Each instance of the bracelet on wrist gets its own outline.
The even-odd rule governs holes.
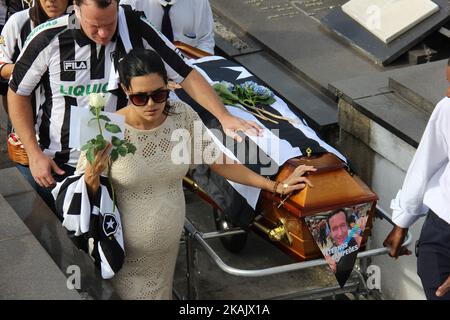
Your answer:
[[[273,188],[273,194],[276,194],[277,192],[277,188],[280,183],[279,181],[275,181]]]

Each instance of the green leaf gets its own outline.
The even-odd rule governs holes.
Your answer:
[[[99,134],[96,136],[96,140],[99,144],[100,143],[106,142],[105,137],[104,139],[103,135]]]
[[[95,158],[95,153],[94,148],[89,148],[86,153],[86,157],[90,164],[93,165]]]
[[[112,161],[113,162],[117,160],[119,156],[117,149],[113,149],[111,152],[110,156]]]
[[[105,129],[110,132],[112,133],[116,133],[121,132],[121,131],[120,127],[114,124],[108,123],[105,124]]]
[[[237,102],[240,99],[236,95],[229,91],[226,85],[218,83],[219,84],[214,84],[213,87],[214,88],[216,92],[222,100],[226,99]]]
[[[126,149],[127,147],[128,153],[130,153],[134,155],[136,151],[136,147],[131,143],[127,142],[125,144]]]
[[[96,118],[92,118],[88,121],[88,125],[91,125],[92,122],[96,122],[98,120]]]
[[[213,87],[216,91],[217,92],[222,92],[229,91],[226,85],[221,83],[216,83],[212,85],[214,86]]]
[[[236,95],[239,97],[244,98],[246,97],[245,92],[245,91],[242,87],[238,86],[236,86]]]
[[[255,102],[251,99],[244,99],[240,101],[242,105],[247,106],[255,107],[253,106],[255,106]]]
[[[255,99],[257,103],[266,104],[264,105],[269,105],[273,104],[276,100],[274,98],[269,96],[270,95],[266,95],[266,96],[259,97],[256,99]]]
[[[276,102],[276,99],[272,97],[271,97],[265,102],[268,103],[270,105],[271,105]]]
[[[117,147],[121,146],[124,142],[124,141],[120,139],[115,136],[112,136],[112,145],[116,147]]]
[[[89,149],[92,145],[89,141],[87,144],[86,142],[86,144],[82,146],[81,151],[85,151]]]
[[[99,115],[99,118],[105,121],[109,122],[112,120],[110,118],[104,115]]]
[[[127,148],[122,145],[118,147],[117,150],[120,155],[121,156],[125,156],[127,153]]]
[[[101,141],[97,141],[95,145],[95,151],[96,153],[104,149],[105,149],[107,142],[104,140],[99,140]]]
[[[236,103],[235,101],[229,100],[225,98],[223,98],[222,101],[225,105],[235,105]]]
[[[95,148],[95,146],[97,142],[95,138],[88,141],[88,142],[92,148]]]
[[[96,114],[97,110],[95,107],[90,107],[90,112],[95,116],[97,116],[97,112]]]

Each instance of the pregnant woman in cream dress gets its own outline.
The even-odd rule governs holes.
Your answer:
[[[118,67],[121,83],[130,100],[131,104],[117,112],[125,117],[125,138],[136,146],[136,152],[120,158],[113,163],[111,170],[112,179],[117,198],[117,205],[120,210],[125,247],[125,261],[122,268],[112,280],[117,291],[123,299],[171,299],[172,284],[176,260],[185,217],[185,202],[182,185],[182,179],[195,159],[201,159],[203,163],[210,164],[211,169],[230,180],[279,193],[289,193],[303,188],[310,183],[302,174],[315,168],[305,166],[299,167],[291,176],[281,183],[275,182],[256,174],[242,165],[234,163],[220,152],[208,134],[194,137],[194,126],[201,127],[204,134],[205,128],[195,111],[185,103],[168,100],[167,77],[163,63],[158,55],[150,50],[134,49],[121,60]],[[99,176],[105,169],[109,160],[109,147],[98,153],[92,166],[86,163],[84,178],[89,191],[90,197],[95,196],[99,186]],[[188,151],[187,157],[181,150]]]

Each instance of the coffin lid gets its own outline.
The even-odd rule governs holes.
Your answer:
[[[306,157],[296,158],[288,160],[281,170],[276,179],[278,181],[284,181],[300,164],[311,165],[317,168],[317,171],[306,175],[315,187],[307,187],[301,191],[293,194],[284,202],[283,207],[295,215],[301,217],[311,215],[317,213],[364,203],[376,201],[378,197],[368,186],[355,175],[351,175],[346,168],[345,164],[333,154],[326,153],[319,156]],[[266,193],[265,196],[270,196],[278,203],[283,199],[270,193]]]

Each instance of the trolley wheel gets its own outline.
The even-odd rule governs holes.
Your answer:
[[[239,234],[225,237],[221,237],[220,240],[223,246],[229,251],[233,253],[238,253],[242,251],[245,246],[247,241],[248,236],[247,232],[242,234]],[[226,231],[231,229],[235,227],[226,217],[220,210],[214,209],[214,216],[216,228],[219,231]]]

